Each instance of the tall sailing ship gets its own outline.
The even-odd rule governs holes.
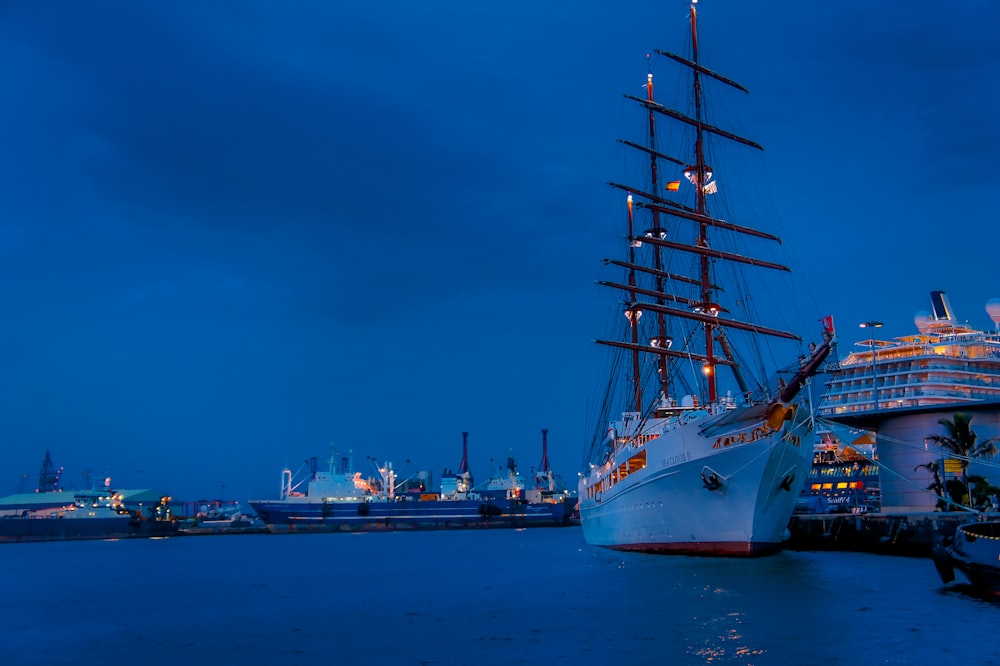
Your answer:
[[[604,261],[623,277],[598,283],[619,296],[624,317],[618,317],[620,338],[597,340],[611,352],[607,392],[579,482],[579,508],[584,537],[588,543],[623,550],[704,555],[755,556],[778,551],[813,458],[813,426],[803,387],[828,356],[834,336],[832,317],[823,318],[822,343],[805,345],[794,333],[760,324],[747,276],[757,269],[781,273],[789,268],[739,251],[744,241],[769,245],[781,241],[772,233],[721,219],[713,210],[721,196],[712,164],[725,144],[756,151],[762,146],[707,122],[704,88],[721,85],[746,93],[745,87],[699,64],[696,6],[689,6],[691,57],[658,50],[658,54],[684,69],[691,83],[685,112],[671,108],[654,99],[652,72],[647,75],[645,97],[627,96],[643,114],[643,141],[621,140],[629,152],[642,160],[645,183],[610,184],[624,194],[627,230],[623,257]],[[771,345],[783,340],[799,344],[785,373],[761,378]],[[669,155],[656,140],[679,123],[685,148]],[[733,389],[723,393],[716,371],[731,370]]]

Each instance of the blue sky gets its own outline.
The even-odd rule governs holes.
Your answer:
[[[583,454],[603,313],[595,292],[617,198],[605,184],[620,174],[617,139],[630,112],[622,93],[640,94],[650,49],[679,50],[687,27],[686,2],[513,2],[7,2],[0,6],[2,157],[0,161],[0,369],[1,494],[33,486],[45,449],[65,468],[65,484],[78,486],[86,469],[123,487],[157,486],[179,497],[276,495],[282,465],[351,448],[360,469],[368,455],[434,471],[456,466],[468,430],[473,471],[481,477],[512,448],[523,470],[538,463],[543,427],[557,472],[574,477]],[[793,266],[806,322],[834,314],[844,354],[861,337],[857,322],[881,319],[885,337],[909,334],[932,289],[947,291],[959,317],[989,327],[983,304],[999,294],[994,204],[998,196],[1000,8],[990,1],[887,3],[706,0],[699,5],[703,61],[751,89],[747,134],[765,146],[763,182]]]

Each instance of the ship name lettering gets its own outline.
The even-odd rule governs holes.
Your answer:
[[[685,452],[670,457],[662,459],[662,467],[667,467],[676,465],[688,461],[692,459],[692,452]]]
[[[717,449],[756,441],[776,432],[776,429],[772,428],[765,422],[751,430],[742,433],[720,437],[713,443],[712,448]]]

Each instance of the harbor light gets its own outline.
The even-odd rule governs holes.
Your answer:
[[[872,356],[872,385],[874,410],[877,410],[879,404],[876,371],[876,343],[873,332],[872,338],[868,341]],[[883,322],[870,320],[859,324],[860,328],[878,328],[883,326]]]

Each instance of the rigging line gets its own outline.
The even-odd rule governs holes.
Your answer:
[[[691,350],[692,339],[697,332],[696,328],[692,326],[685,331],[684,343],[682,348],[687,352],[686,356],[693,381],[693,387],[688,381],[689,379],[684,372],[677,372],[677,380],[682,384],[684,389],[687,394],[699,395],[701,388],[698,382],[698,378],[700,373],[695,370],[694,361]],[[682,324],[689,324],[685,320]]]
[[[619,393],[621,384],[623,355],[609,352],[608,357],[608,381],[598,418],[600,422],[595,430],[591,454],[594,458],[600,453],[603,442],[602,435],[606,431],[605,426],[611,419],[613,397]]]
[[[608,379],[603,394],[599,391],[594,399],[600,397],[600,409],[594,412],[597,422],[593,424],[590,446],[586,454],[585,464],[594,461],[600,453],[603,441],[602,436],[606,431],[605,426],[610,420],[611,405],[612,397],[617,393],[621,374],[620,369],[622,362],[621,354],[609,353],[604,355],[604,368]]]
[[[652,399],[641,414],[639,422],[632,437],[626,441],[625,446],[627,446],[629,442],[633,441],[637,436],[641,435],[647,423],[654,413],[657,405],[660,401],[659,395],[654,399]],[[647,381],[653,376],[651,371],[644,379]]]
[[[772,168],[769,163],[770,159],[767,152],[748,155],[740,153],[736,156],[743,161],[747,162],[760,160],[764,164],[759,164],[755,167],[746,171],[753,176],[760,178],[760,185],[753,190],[760,201],[760,210],[759,217],[766,217],[776,234],[786,236],[791,228],[787,220],[779,212],[779,207],[774,201],[775,188],[764,186],[766,174],[777,173],[776,169],[784,168],[784,166]],[[817,300],[817,294],[808,281],[797,281],[792,288],[800,297],[795,298],[795,305],[811,306],[813,310],[818,312],[826,308],[821,308]],[[791,252],[787,246],[783,246],[780,251],[783,256],[788,259],[787,263],[797,273],[809,269],[804,264],[802,257]],[[802,300],[801,295],[806,296],[806,303]],[[753,97],[748,98],[752,103]]]
[[[761,452],[748,461],[743,465],[735,470],[730,474],[729,473],[728,478],[732,478],[741,472],[752,464],[761,457],[770,453],[770,449],[771,445],[769,444],[766,446],[761,447]]]
[[[882,463],[867,456],[862,452],[855,449],[855,452],[859,454],[864,460],[891,474],[899,480],[912,487],[922,491],[931,493],[937,499],[943,501],[948,504],[977,514],[982,513],[971,507],[966,506],[954,501],[947,497],[933,493],[930,489],[922,486],[911,479],[882,464]],[[942,476],[942,482],[946,481]]]
[[[968,457],[953,453],[947,453],[948,458],[962,460],[970,463],[974,463],[978,466],[988,467],[994,469],[1000,469],[1000,463],[996,463],[989,459],[977,458]]]
[[[788,430],[789,433],[794,433],[801,429],[805,431],[802,437],[804,438],[809,432],[813,431],[815,427],[814,417],[811,413],[803,419],[799,423]]]
[[[879,440],[916,451],[923,451],[936,458],[940,457],[939,453],[951,458],[962,460],[979,465],[995,469],[1000,469],[1000,464],[988,458],[974,458],[953,453],[944,450],[937,452],[925,447],[924,445],[896,438],[881,434],[877,434],[876,444]],[[818,421],[836,432],[837,428],[847,430],[849,433],[852,429],[836,422],[827,419],[823,417],[817,417]]]
[[[781,321],[786,323],[786,327],[794,330],[800,328],[802,323],[807,319],[803,317],[798,301],[792,298],[795,308],[783,308],[777,313]],[[768,302],[779,303],[786,303],[793,290],[789,286],[788,281],[781,281],[780,284],[774,285],[770,282],[763,285],[767,293],[773,294],[768,298]],[[782,258],[790,258],[787,248],[782,247],[778,250]],[[725,199],[717,198],[716,202],[725,202]],[[719,249],[731,249],[726,247],[720,244]],[[786,322],[796,321],[796,325],[791,325]],[[790,265],[787,261],[782,263]],[[745,275],[741,270],[740,274]],[[718,217],[719,211],[716,211]]]
[[[757,336],[749,336],[747,343],[755,353],[752,357],[754,364],[754,371],[760,379],[769,377],[768,368],[779,368],[777,345],[774,341]],[[742,313],[745,320],[754,321],[761,320],[763,316],[757,304],[761,300],[751,295],[744,285],[736,296],[740,308],[734,308]],[[758,290],[762,290],[768,294],[764,301],[771,303],[783,303],[786,299],[778,297],[773,291],[771,281],[756,281]],[[746,266],[739,265],[730,267],[741,279],[740,284],[745,285],[749,283],[748,276],[748,270]],[[787,319],[784,315],[783,308],[779,308],[777,313],[768,313],[767,318],[776,317],[781,320],[787,330],[795,330],[795,327],[789,326]],[[788,355],[782,354],[783,359]]]
[[[695,396],[701,394],[702,388],[700,382],[700,374],[696,368],[694,360],[689,351],[688,356],[688,362],[689,368],[693,382]]]
[[[951,459],[961,460],[979,465],[996,469],[1000,467],[1000,463],[993,462],[991,458],[980,458],[972,457],[953,452],[945,447],[939,445],[939,454]],[[922,447],[918,445],[879,435],[882,439],[917,450],[925,451],[934,455],[934,451]]]
[[[948,459],[953,459],[965,461],[969,463],[975,463],[976,465],[993,469],[1000,469],[1000,464],[996,463],[989,459],[977,458],[973,458],[950,452],[942,447],[941,451],[935,457],[937,458],[944,457]],[[911,448],[923,450],[932,455],[936,453],[928,449],[923,449],[919,447],[913,446]],[[893,442],[897,444],[904,444],[901,442]],[[890,439],[884,437],[882,439]]]

